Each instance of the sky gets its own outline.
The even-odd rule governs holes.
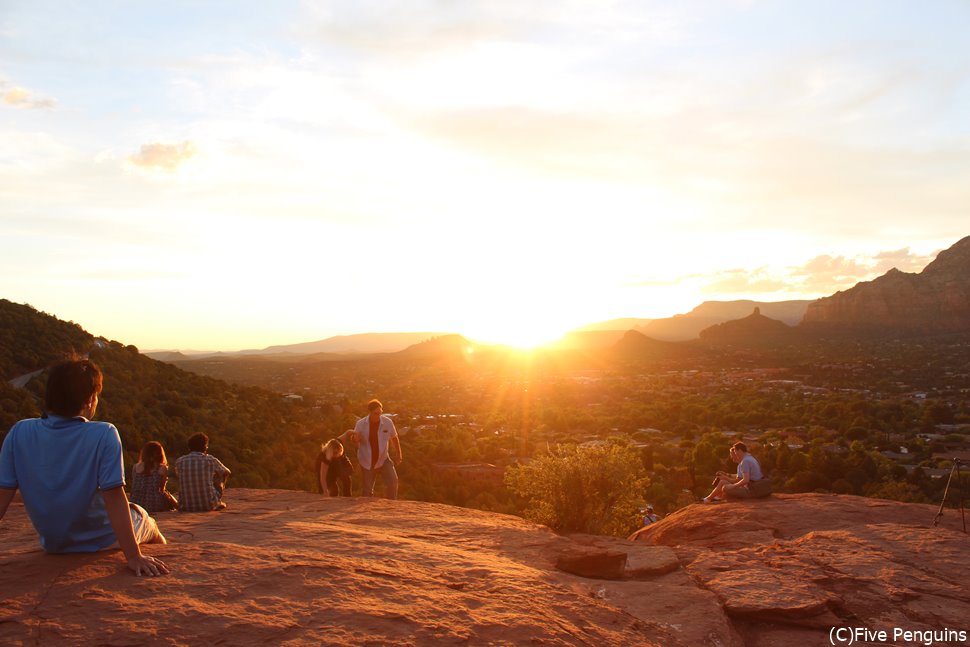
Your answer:
[[[781,0],[536,2],[500,1],[164,2],[0,0],[0,296],[81,324],[90,333],[148,349],[234,350],[316,340],[339,334],[402,331],[458,332],[477,340],[523,344],[549,340],[574,327],[618,317],[658,318],[686,312],[706,300],[820,298],[896,268],[914,273],[970,231],[970,50],[964,41],[970,6],[966,1]]]

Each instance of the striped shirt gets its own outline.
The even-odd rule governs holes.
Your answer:
[[[177,459],[175,463],[175,470],[179,483],[179,511],[210,511],[214,509],[221,497],[213,482],[214,475],[218,473],[225,474],[231,473],[216,457],[200,452],[194,451]]]

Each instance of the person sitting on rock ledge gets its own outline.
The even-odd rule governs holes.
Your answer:
[[[97,365],[86,359],[72,359],[55,365],[50,371],[45,394],[45,413],[43,417],[21,420],[10,429],[0,450],[0,520],[4,516],[16,491],[20,490],[26,511],[39,537],[42,548],[49,553],[89,553],[121,547],[130,570],[137,575],[157,576],[169,572],[163,561],[142,553],[139,545],[145,543],[168,543],[145,508],[130,503],[124,490],[123,450],[118,430],[111,423],[92,421],[103,385],[103,374]]]
[[[659,518],[657,514],[656,515],[652,505],[647,505],[646,508],[639,510],[642,514],[642,522],[643,528],[657,522]]]
[[[759,463],[748,451],[747,446],[742,442],[736,442],[729,450],[731,459],[738,464],[736,475],[732,476],[725,472],[718,471],[715,478],[714,489],[709,495],[702,500],[703,504],[718,502],[726,498],[744,499],[765,497],[771,493],[770,481],[764,476]]]
[[[201,431],[189,437],[187,444],[190,453],[179,458],[175,464],[175,470],[179,483],[179,510],[185,512],[203,512],[223,510],[228,506],[221,500],[231,471],[216,458],[208,454],[209,437]]]

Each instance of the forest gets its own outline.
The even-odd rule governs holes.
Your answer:
[[[221,357],[166,364],[143,356],[134,346],[94,337],[79,327],[23,305],[0,300],[0,436],[18,419],[39,415],[45,379],[41,371],[19,389],[7,381],[40,370],[69,353],[87,354],[105,370],[105,386],[98,417],[119,427],[129,467],[144,441],[159,440],[173,460],[184,452],[185,438],[199,430],[211,436],[210,451],[234,471],[231,486],[316,490],[312,466],[320,444],[353,425],[373,396],[381,399],[401,434],[405,459],[400,468],[402,497],[524,515],[563,529],[622,534],[636,527],[638,507],[650,503],[663,515],[697,500],[717,469],[734,471],[726,452],[732,442],[743,438],[782,492],[834,492],[938,504],[954,457],[969,451],[970,340],[956,336],[927,339],[817,340],[775,348],[688,345],[689,351],[637,357],[601,349],[525,353],[476,347],[459,338],[437,338],[403,352],[341,359],[305,357]],[[563,510],[587,509],[583,515],[556,513],[555,499]],[[595,512],[610,509],[608,519]]]

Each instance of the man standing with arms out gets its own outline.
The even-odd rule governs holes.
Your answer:
[[[83,553],[121,547],[129,567],[136,575],[154,576],[169,572],[161,560],[142,554],[139,543],[167,543],[151,516],[142,508],[129,502],[123,488],[125,483],[120,436],[113,424],[89,420],[95,415],[104,375],[92,361],[79,359],[62,362],[51,369],[46,388],[44,417],[17,422],[7,435],[0,451],[0,520],[4,515],[16,491],[20,489],[24,505],[44,549],[48,553]]]
[[[217,458],[208,454],[208,435],[198,432],[189,438],[187,442],[190,453],[179,458],[175,464],[176,475],[179,481],[179,511],[204,512],[226,509],[227,505],[222,500],[226,482],[231,473]]]
[[[393,422],[388,416],[383,415],[382,403],[375,399],[367,404],[369,415],[358,420],[353,431],[349,430],[340,436],[340,440],[345,441],[350,440],[358,444],[357,457],[362,470],[363,496],[373,496],[376,477],[378,473],[382,475],[389,499],[396,499],[398,490],[398,476],[394,465],[401,464],[403,458],[399,438]],[[389,456],[389,449],[393,449],[394,461]]]

